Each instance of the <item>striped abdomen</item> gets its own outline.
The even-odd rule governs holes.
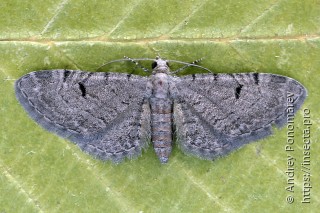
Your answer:
[[[161,163],[166,163],[171,152],[172,148],[172,100],[168,99],[150,98],[151,112],[151,122],[152,140],[155,151]]]

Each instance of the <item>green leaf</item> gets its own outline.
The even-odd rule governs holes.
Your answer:
[[[320,189],[318,185],[320,174],[317,157],[320,153],[319,138],[319,94],[318,89],[320,69],[320,2],[313,0],[277,0],[225,1],[220,0],[206,1],[201,0],[185,1],[154,0],[92,1],[69,0],[21,1],[0,1],[0,116],[1,120],[0,129],[0,212],[253,212],[316,212],[320,203]],[[36,70],[63,68],[93,71],[106,62],[128,56],[134,58],[154,58],[158,53],[161,57],[189,62],[205,57],[201,65],[217,73],[260,72],[281,74],[299,80],[308,90],[308,98],[294,119],[294,151],[286,151],[288,129],[275,130],[272,136],[246,146],[225,157],[211,162],[184,155],[175,145],[168,165],[160,165],[151,146],[136,160],[127,160],[119,165],[97,160],[80,151],[77,146],[44,130],[31,120],[16,100],[13,86],[16,79],[29,72]],[[306,188],[302,166],[304,151],[311,152],[310,158],[311,188]],[[287,155],[294,156],[294,192],[286,191],[288,176]],[[311,148],[307,151],[303,146],[308,139],[304,123],[305,109],[310,110],[310,120],[312,124],[310,130]],[[133,68],[132,64],[120,63],[103,67],[104,71],[130,72]],[[310,197],[310,204],[301,203],[303,196],[303,188]],[[189,69],[182,74],[202,72],[196,69]],[[294,197],[294,203],[288,204],[286,199],[289,195]]]

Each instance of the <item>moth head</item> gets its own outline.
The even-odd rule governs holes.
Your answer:
[[[168,61],[166,60],[164,60],[157,56],[155,60],[153,61],[152,65],[153,73],[169,73],[170,70]]]

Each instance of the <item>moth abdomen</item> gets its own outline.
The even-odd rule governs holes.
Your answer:
[[[151,124],[152,140],[155,152],[162,164],[167,162],[172,149],[172,100],[168,99],[156,98],[150,98],[151,112]]]

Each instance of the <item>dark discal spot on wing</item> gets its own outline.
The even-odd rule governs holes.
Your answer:
[[[238,99],[239,99],[240,95],[243,85],[239,84],[240,85],[236,87],[235,90],[235,98]]]
[[[80,91],[81,89],[81,94],[84,98],[86,95],[86,89],[83,83],[81,82],[78,83],[79,87]]]
[[[258,85],[259,83],[259,74],[257,73],[253,73],[253,76],[255,84]]]

